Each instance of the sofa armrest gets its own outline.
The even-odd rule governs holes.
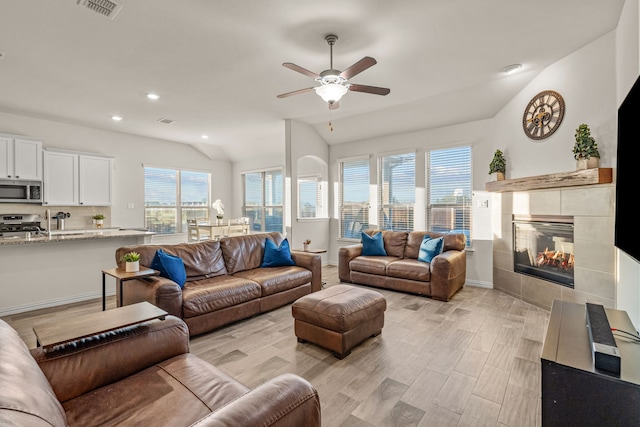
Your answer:
[[[189,330],[183,320],[173,316],[166,316],[165,320],[153,320],[129,327],[79,340],[57,348],[46,353],[39,347],[30,350],[31,354],[47,378],[60,402],[68,400],[105,385],[115,382],[172,357],[189,352]]]
[[[177,283],[167,278],[159,276],[153,276],[141,279],[128,280],[123,283],[123,301],[124,305],[128,305],[144,301],[146,301],[164,310],[171,315],[182,318],[182,290]]]
[[[466,278],[466,251],[450,250],[442,253],[433,258],[430,264],[431,272],[431,297],[438,300],[447,301],[459,289],[463,286]]]
[[[311,271],[312,275],[311,288],[311,292],[315,292],[320,290],[322,285],[322,267],[321,256],[318,254],[295,251],[291,251],[291,255],[293,260],[297,266],[302,267]]]
[[[192,427],[223,426],[231,427],[242,426],[294,426],[321,427],[321,413],[319,396],[315,388],[306,380],[296,375],[288,373],[278,376],[248,392],[193,424]]]
[[[338,260],[339,274],[339,278],[341,282],[350,282],[350,269],[349,264],[352,259],[362,254],[362,244],[360,243],[339,248],[339,256]]]

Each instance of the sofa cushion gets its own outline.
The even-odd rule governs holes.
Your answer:
[[[434,257],[442,253],[443,249],[443,237],[433,238],[425,235],[421,244],[419,253],[418,257],[418,261],[429,263],[432,261]]]
[[[284,266],[265,269],[261,268],[234,273],[234,277],[241,277],[258,283],[262,290],[262,297],[267,296],[298,287],[312,281],[312,272],[304,268],[295,266]]]
[[[376,256],[372,257],[366,256],[358,256],[350,261],[349,265],[351,270],[366,273],[384,276],[386,273],[386,269],[389,264],[400,259],[399,257],[383,256]]]
[[[177,283],[182,288],[186,281],[186,273],[184,263],[181,258],[164,252],[163,249],[158,249],[154,258],[151,264],[151,268],[159,271],[161,276],[169,279]]]
[[[70,425],[87,426],[91,425],[110,426],[124,425],[159,426],[189,425],[249,391],[247,387],[227,375],[219,369],[191,354],[184,354],[169,359],[112,384],[102,387],[71,400],[64,402]]]
[[[293,266],[296,264],[291,257],[290,249],[288,241],[286,238],[278,245],[272,240],[268,238],[265,238],[265,244],[263,258],[260,268],[264,268],[289,266]]]
[[[0,388],[0,425],[15,426],[62,426],[67,425],[67,418],[49,382],[30,353],[27,347],[16,331],[4,321],[0,320],[0,377],[2,381]]]
[[[261,297],[262,293],[260,285],[253,281],[239,277],[225,275],[196,281],[188,282],[183,289],[182,303],[183,317],[186,318],[198,316],[241,304]]]
[[[180,257],[184,263],[187,278],[187,282],[227,274],[223,255],[219,241],[208,240],[202,242],[190,243],[155,245],[134,245],[122,247],[116,250],[116,261],[122,266],[123,264],[119,260],[122,254],[131,251],[135,251],[141,254],[140,265],[146,266],[150,266],[157,250],[162,248],[165,253]]]
[[[404,257],[404,253],[407,240],[408,233],[404,232],[387,230],[368,230],[365,232],[369,235],[372,235],[381,231],[383,238],[385,251],[388,256],[392,256],[400,258]]]
[[[417,259],[419,255],[420,246],[423,240],[424,236],[428,236],[432,238],[444,237],[443,246],[443,252],[454,250],[461,251],[465,249],[466,243],[466,237],[464,233],[442,233],[426,231],[413,231],[408,234],[407,242],[404,255],[405,258],[410,258]]]
[[[429,282],[431,278],[430,264],[412,259],[407,259],[405,258],[388,264],[386,270],[386,274],[388,277],[392,277],[425,282]]]
[[[376,233],[371,236],[364,232],[361,233],[362,249],[362,255],[367,256],[386,256],[387,254],[384,247],[383,237],[381,232]]]
[[[276,232],[270,233],[263,233],[222,238],[220,244],[224,258],[224,260],[228,274],[233,274],[241,271],[259,268],[262,262],[265,242],[265,238],[269,238],[279,245],[284,238],[280,233]]]

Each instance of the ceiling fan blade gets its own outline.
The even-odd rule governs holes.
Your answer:
[[[369,68],[377,63],[375,59],[371,57],[365,57],[360,60],[349,67],[340,74],[341,77],[347,80],[351,78]]]
[[[301,89],[286,93],[278,95],[277,94],[277,98],[283,98],[298,94],[305,93],[311,91],[315,89],[315,87],[311,87],[307,88]]]
[[[333,102],[328,104],[330,110],[335,110],[339,108],[339,102]]]
[[[361,92],[379,95],[386,95],[390,93],[390,89],[388,88],[379,87],[364,85],[354,84],[350,84],[348,88],[351,91]]]
[[[314,79],[320,79],[320,75],[317,74],[311,71],[292,63],[287,63],[282,64],[284,67],[303,74]]]

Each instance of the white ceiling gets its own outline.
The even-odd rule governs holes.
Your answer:
[[[312,125],[329,144],[333,144],[492,117],[543,68],[616,28],[624,0],[392,0],[115,0],[123,6],[113,20],[78,5],[76,0],[3,0],[0,7],[0,111],[191,144],[212,157],[227,156],[231,161],[283,149],[285,119],[295,119]],[[317,73],[329,68],[329,47],[323,37],[331,32],[340,38],[333,49],[334,67],[342,71],[365,56],[374,57],[378,63],[350,80],[354,83],[391,88],[387,97],[349,91],[340,102],[340,109],[332,111],[313,91],[280,100],[275,95],[317,85],[311,78],[282,67],[282,62],[291,62]],[[507,76],[500,71],[511,63],[523,63],[522,73]],[[145,98],[147,92],[157,92],[161,98],[153,103]],[[117,124],[109,118],[115,113],[125,118]],[[176,121],[169,125],[158,122],[162,117]]]

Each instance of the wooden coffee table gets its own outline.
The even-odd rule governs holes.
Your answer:
[[[133,325],[154,319],[163,319],[169,313],[147,302],[142,302],[106,311],[102,311],[73,317],[72,319],[47,323],[34,326],[33,331],[36,337],[37,346],[42,346],[45,353],[57,346],[84,338]]]

